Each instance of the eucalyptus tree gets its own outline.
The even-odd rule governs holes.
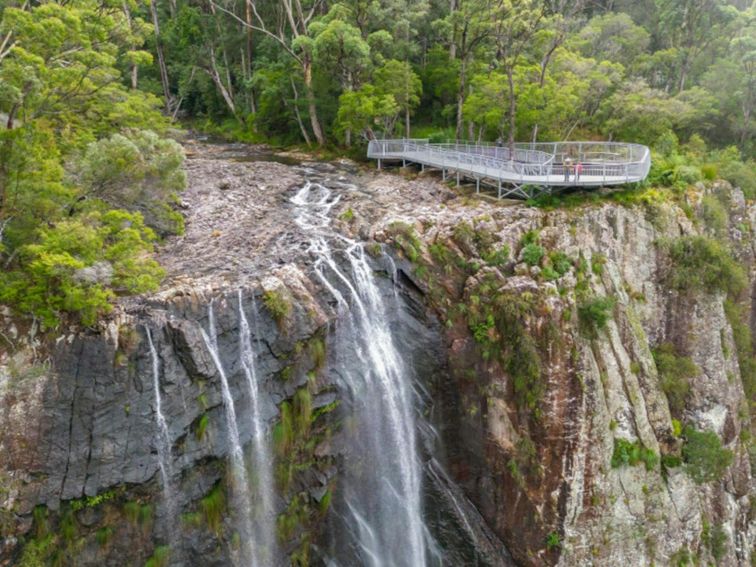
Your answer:
[[[298,66],[304,86],[310,123],[315,138],[320,145],[325,144],[326,139],[318,114],[315,92],[313,85],[314,41],[310,28],[316,16],[322,15],[326,5],[323,0],[301,0],[257,1],[249,3],[251,22],[234,13],[232,9],[213,0],[209,0],[213,6],[229,15],[246,27],[255,30],[274,41]]]
[[[434,28],[441,41],[448,46],[450,60],[459,59],[458,84],[456,107],[456,138],[462,137],[464,115],[463,108],[468,92],[468,77],[471,67],[475,64],[474,57],[492,37],[497,23],[504,13],[508,11],[507,6],[508,0],[453,0],[450,5],[450,10],[446,16],[435,21]]]

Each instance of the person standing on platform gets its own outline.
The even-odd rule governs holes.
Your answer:
[[[570,158],[566,158],[563,163],[564,175],[564,181],[569,183],[570,179],[570,172],[572,165],[571,159]]]
[[[578,162],[576,165],[575,170],[575,180],[577,183],[580,179],[581,174],[583,169],[583,167],[582,163]]]

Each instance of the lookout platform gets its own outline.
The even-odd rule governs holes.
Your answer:
[[[587,142],[519,143],[512,148],[490,144],[461,142],[431,143],[426,139],[386,139],[369,141],[367,156],[378,160],[379,170],[385,160],[419,163],[423,169],[427,166],[441,169],[444,180],[449,175],[456,175],[457,184],[463,176],[475,180],[479,192],[481,183],[495,187],[499,198],[511,196],[529,198],[564,187],[601,187],[642,181],[648,174],[651,162],[649,149],[644,145],[615,142]],[[580,164],[580,174],[576,173],[576,164]]]

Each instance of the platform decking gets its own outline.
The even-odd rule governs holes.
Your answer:
[[[491,144],[458,142],[436,143],[418,139],[397,139],[393,140],[371,140],[368,146],[368,158],[378,159],[378,168],[385,161],[415,162],[421,165],[440,169],[444,178],[449,174],[456,175],[458,183],[461,177],[475,179],[479,191],[481,182],[497,188],[499,197],[514,196],[528,198],[563,187],[598,187],[642,181],[647,176],[650,166],[650,151],[643,145],[612,142],[572,142],[517,144],[512,149]],[[577,177],[574,165],[580,163],[583,171]],[[572,169],[565,165],[566,159],[571,161]]]

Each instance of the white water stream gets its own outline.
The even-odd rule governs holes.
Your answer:
[[[261,410],[260,393],[250,326],[244,311],[242,293],[239,289],[238,296],[239,309],[240,357],[247,384],[250,401],[250,418],[252,425],[251,457],[250,462],[252,489],[254,497],[252,513],[252,523],[253,531],[251,540],[252,554],[252,566],[276,565],[278,554],[274,529],[276,518],[274,504],[274,486],[272,470],[272,461],[269,431]],[[256,308],[253,300],[253,324],[256,324]],[[255,336],[260,337],[256,328]]]
[[[315,270],[325,286],[335,298],[346,324],[337,334],[336,346],[345,350],[354,362],[342,370],[344,385],[349,392],[355,427],[350,429],[352,451],[343,483],[351,527],[363,564],[375,566],[400,566],[417,567],[425,565],[429,539],[422,515],[422,474],[416,439],[415,396],[410,377],[388,325],[388,310],[362,245],[323,231],[330,221],[328,214],[339,198],[332,198],[329,188],[309,181],[291,201],[300,208],[296,223],[313,234],[311,250],[315,257]],[[333,257],[337,253],[346,259],[347,269],[340,267]],[[332,251],[328,239],[337,239],[342,246],[337,252]]]

